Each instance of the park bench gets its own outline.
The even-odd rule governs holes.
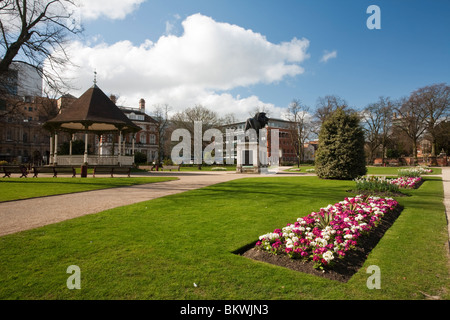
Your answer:
[[[33,167],[33,174],[34,172],[33,178],[35,177],[37,178],[39,173],[53,173],[53,177],[57,177],[59,175],[57,174],[67,173],[72,174],[72,177],[76,177],[76,171],[74,167],[72,166],[44,166],[40,167]]]
[[[389,163],[390,166],[399,166],[399,164],[398,160],[390,160]]]
[[[28,174],[28,171],[26,167],[22,165],[5,165],[1,167],[4,174],[3,178],[7,177],[11,177],[11,174],[16,173],[21,174],[20,178],[24,177],[26,178]]]
[[[128,177],[130,177],[131,169],[131,167],[111,166],[94,166],[93,172],[93,176],[94,178],[96,174],[102,173],[106,173],[111,175],[111,177],[114,177],[114,174],[118,174],[122,173],[123,174],[127,174]]]
[[[376,158],[374,161],[373,165],[376,166],[382,166],[383,164],[383,159],[381,158]]]
[[[180,167],[179,165],[177,166],[162,166],[161,169],[162,171],[167,170],[171,171],[174,170],[180,171]]]

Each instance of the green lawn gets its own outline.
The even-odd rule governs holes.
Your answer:
[[[0,202],[38,197],[87,191],[128,186],[173,180],[177,178],[165,177],[151,177],[93,178],[59,178],[21,178],[8,178],[0,179]]]
[[[346,284],[239,257],[232,252],[256,240],[258,236],[283,226],[322,207],[342,200],[349,195],[346,191],[354,186],[354,182],[321,180],[316,177],[268,177],[237,180],[99,213],[0,238],[0,299],[212,299],[263,299],[283,300],[297,299],[424,299],[422,292],[449,300],[447,236],[447,228],[443,202],[442,182],[440,178],[428,177],[420,189],[407,191],[411,196],[397,199],[405,208],[401,215],[369,256],[363,268]],[[369,290],[365,284],[369,275],[364,270],[371,265],[378,265],[381,271],[381,290]],[[78,265],[81,271],[81,290],[69,290],[65,284],[69,275],[65,272],[70,265]]]

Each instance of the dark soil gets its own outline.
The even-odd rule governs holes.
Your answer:
[[[370,234],[359,239],[357,249],[346,252],[345,258],[341,259],[336,259],[332,269],[323,271],[313,267],[314,262],[308,262],[292,259],[283,254],[279,255],[275,255],[265,251],[255,249],[253,243],[235,252],[237,254],[251,259],[268,263],[301,272],[311,274],[329,279],[346,283],[363,265],[367,257],[372,250],[378,243],[385,233],[392,225],[403,210],[399,208],[383,218],[380,224]]]

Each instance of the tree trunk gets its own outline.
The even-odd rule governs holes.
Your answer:
[[[417,140],[415,139],[413,139],[413,155],[414,161],[413,165],[416,165],[418,163],[417,150]]]

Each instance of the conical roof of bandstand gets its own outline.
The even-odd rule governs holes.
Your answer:
[[[125,133],[130,132],[137,132],[142,129],[133,123],[97,85],[94,85],[70,105],[62,109],[60,113],[54,118],[48,121],[44,124],[44,128],[53,131],[58,130],[72,132],[84,132],[88,131],[100,134],[121,131]]]

